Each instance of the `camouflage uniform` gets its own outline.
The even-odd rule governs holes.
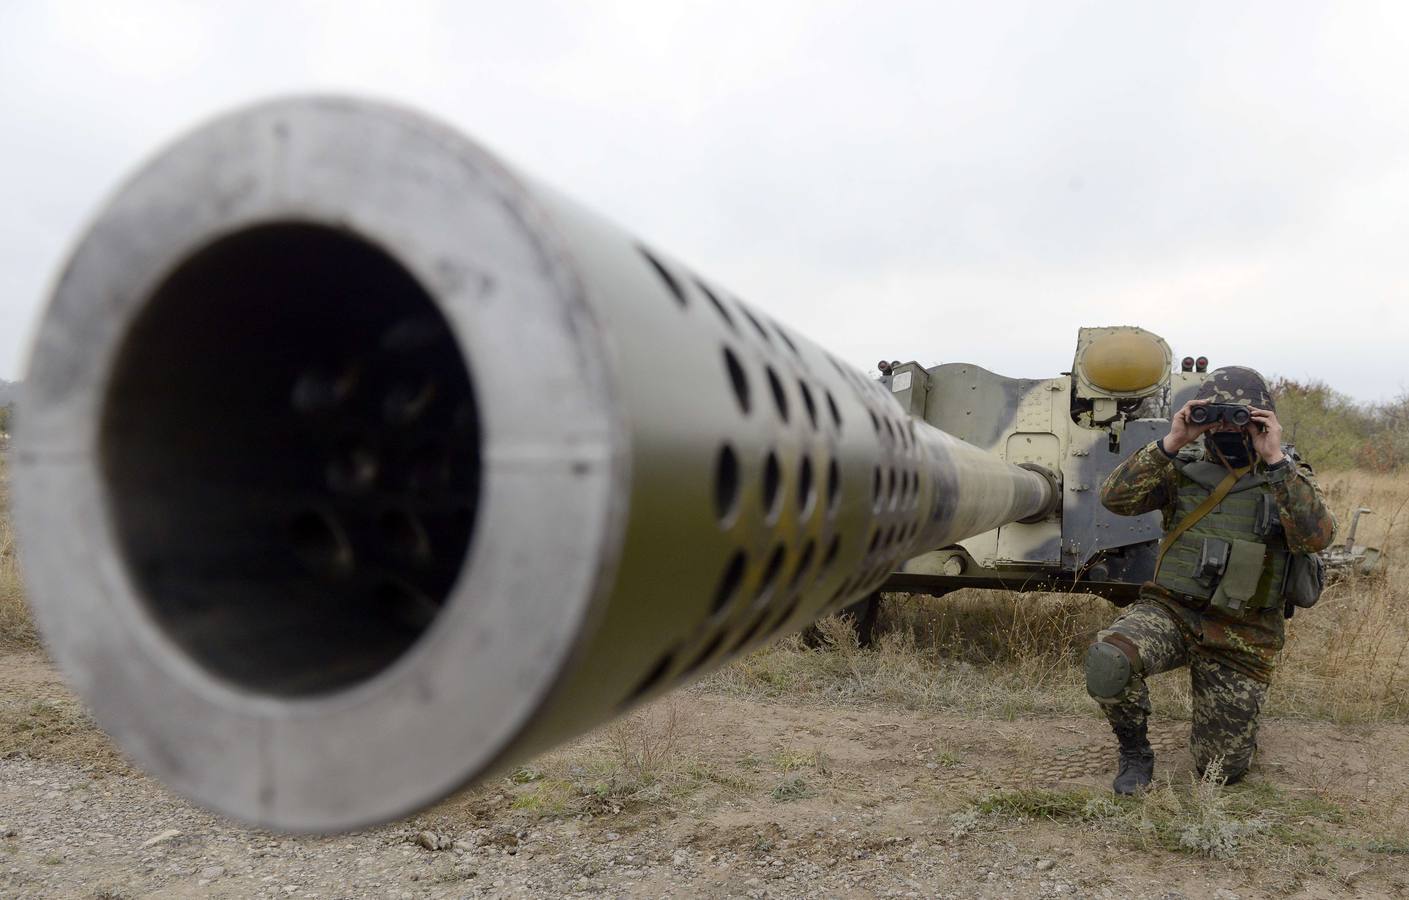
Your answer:
[[[1143,742],[1150,706],[1145,677],[1186,665],[1190,667],[1193,708],[1191,751],[1199,771],[1218,759],[1230,781],[1242,776],[1250,764],[1256,744],[1258,718],[1284,637],[1284,612],[1278,607],[1233,617],[1190,603],[1155,582],[1146,582],[1137,601],[1096,638],[1132,647],[1139,655],[1127,688],[1113,698],[1097,698],[1124,746],[1127,735],[1138,732]],[[1161,510],[1166,533],[1175,525],[1176,502],[1182,475],[1156,441],[1136,452],[1108,476],[1101,489],[1101,502],[1113,512],[1127,516]],[[1316,552],[1332,542],[1335,524],[1307,465],[1294,462],[1291,475],[1270,485],[1289,552]],[[1220,388],[1219,370],[1201,394],[1222,403],[1250,399]],[[1253,405],[1270,409],[1270,397],[1252,397]]]

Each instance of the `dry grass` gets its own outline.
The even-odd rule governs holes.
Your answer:
[[[7,464],[0,452],[0,649],[19,647],[27,648],[37,646],[38,640],[24,597],[16,550],[14,531],[8,513],[9,484]]]
[[[510,772],[504,779],[486,789],[502,792],[512,809],[531,818],[571,815],[614,815],[682,798],[712,780],[710,771],[689,751],[693,726],[681,699],[669,696]]]
[[[1031,713],[1096,713],[1085,693],[1079,662],[1084,645],[1117,614],[1108,602],[1089,596],[961,590],[940,599],[889,594],[883,607],[880,646],[874,651],[858,651],[851,628],[837,619],[821,623],[826,645],[816,651],[791,638],[762,650],[711,677],[707,686],[729,693],[768,697],[809,697],[820,702],[875,702],[1007,717]],[[1401,477],[1350,471],[1322,477],[1328,503],[1346,528],[1351,507],[1365,505],[1376,511],[1361,522],[1357,543],[1379,546],[1386,554],[1379,571],[1368,577],[1348,576],[1331,584],[1315,609],[1300,612],[1288,625],[1288,640],[1268,703],[1268,715],[1343,722],[1409,721],[1409,482]],[[1174,674],[1151,679],[1152,698],[1159,715],[1187,719],[1190,701],[1187,678]]]
[[[70,696],[27,700],[21,693],[0,689],[0,758],[19,756],[47,759],[70,763],[90,772],[108,774],[131,772],[130,767],[80,704]]]
[[[1294,892],[1307,876],[1336,874],[1331,854],[1339,851],[1374,850],[1377,840],[1349,822],[1350,814],[1332,802],[1295,795],[1263,782],[1224,788],[1215,771],[1210,778],[1185,784],[1162,780],[1139,798],[1120,798],[1103,791],[1020,788],[976,797],[969,806],[950,816],[951,834],[956,838],[1039,821],[1071,824],[1136,853],[1156,850],[1220,860],[1216,867],[1244,870],[1263,886],[1279,893]]]
[[[1348,510],[1360,504],[1374,509],[1375,515],[1362,518],[1356,542],[1381,547],[1385,554],[1378,572],[1369,577],[1348,577],[1330,585],[1317,607],[1298,614],[1289,624],[1288,642],[1271,700],[1278,715],[1323,717],[1339,721],[1409,721],[1409,569],[1409,477],[1351,472],[1334,473],[1320,479],[1343,532],[1349,525]]]
[[[838,705],[875,702],[920,710],[946,710],[1005,718],[1044,713],[1079,714],[1089,711],[1090,703],[1071,660],[1056,653],[1035,653],[978,666],[962,655],[945,655],[933,645],[921,644],[909,630],[891,630],[882,635],[875,650],[859,650],[850,624],[834,617],[818,623],[826,640],[822,649],[807,648],[795,635],[712,674],[703,684],[704,689],[763,699],[802,699]],[[888,614],[905,604],[919,601],[888,597]],[[999,603],[997,597],[991,608],[1007,612],[1016,604]],[[975,603],[981,612],[988,611],[981,598]]]
[[[0,758],[18,755],[66,761],[96,772],[128,772],[126,764],[78,701],[65,692],[33,691],[30,685],[0,684]],[[23,593],[13,531],[8,514],[8,473],[4,457],[0,451],[0,651],[29,650],[40,646]]]

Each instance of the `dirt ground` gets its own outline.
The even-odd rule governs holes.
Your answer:
[[[250,829],[196,809],[122,764],[87,723],[51,665],[37,652],[0,654],[0,728],[10,734],[0,765],[0,897],[485,897],[489,896],[814,897],[1024,897],[1201,898],[1405,896],[1409,889],[1409,725],[1354,726],[1275,720],[1265,725],[1260,761],[1247,785],[1210,792],[1192,786],[1185,723],[1162,724],[1155,733],[1163,786],[1144,801],[1109,801],[1114,754],[1105,724],[1093,716],[992,720],[892,709],[762,703],[695,689],[666,711],[645,712],[630,731],[591,738],[462,795],[412,820],[338,837],[288,837]],[[617,790],[627,746],[634,740],[651,759],[652,772]]]

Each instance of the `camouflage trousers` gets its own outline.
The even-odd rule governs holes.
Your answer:
[[[1137,647],[1140,664],[1125,691],[1112,698],[1097,698],[1114,729],[1145,726],[1151,709],[1145,677],[1188,665],[1190,670],[1193,714],[1190,747],[1197,770],[1201,772],[1211,763],[1219,760],[1225,778],[1239,778],[1250,766],[1255,749],[1260,711],[1269,685],[1195,649],[1197,642],[1186,621],[1158,602],[1144,598],[1127,608],[1109,628],[1099,633],[1098,640],[1112,633],[1124,636]]]

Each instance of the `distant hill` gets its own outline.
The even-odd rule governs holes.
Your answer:
[[[17,399],[20,387],[20,384],[16,382],[10,382],[0,379],[0,407],[9,405]]]

